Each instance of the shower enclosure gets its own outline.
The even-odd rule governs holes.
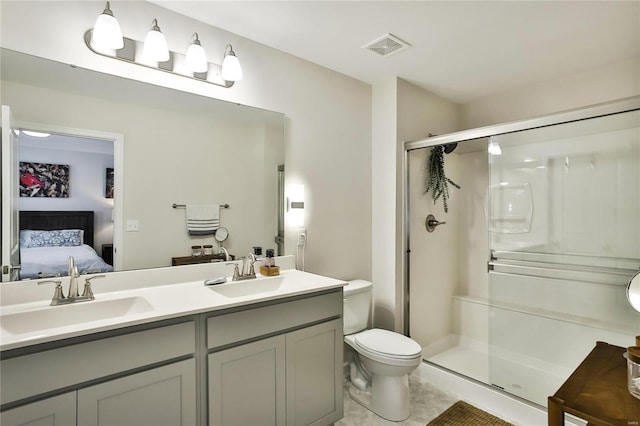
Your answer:
[[[640,315],[626,301],[625,286],[632,275],[640,269],[640,97],[538,119],[466,131],[405,144],[405,332],[422,345],[424,360],[546,407],[547,396],[552,395],[599,340],[620,346],[632,346],[640,329]],[[431,194],[425,194],[426,162],[433,146],[458,142],[456,150],[444,156],[446,175],[462,188],[451,187],[447,214],[438,199],[434,205]],[[425,219],[431,214],[443,224],[427,233]]]

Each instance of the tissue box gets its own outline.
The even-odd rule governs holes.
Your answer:
[[[280,274],[280,267],[278,266],[261,266],[260,269],[260,273],[264,276],[275,276]]]

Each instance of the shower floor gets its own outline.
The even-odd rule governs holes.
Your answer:
[[[431,344],[423,348],[423,359],[432,363],[485,383],[489,383],[489,365],[488,344],[475,340],[452,334]]]
[[[539,360],[524,357],[520,354],[510,354],[491,347],[486,343],[456,335],[450,335],[445,338],[423,348],[423,359],[431,363],[484,383],[493,385],[510,393],[540,405],[546,406],[548,396],[553,394],[562,384],[570,374],[571,370]]]

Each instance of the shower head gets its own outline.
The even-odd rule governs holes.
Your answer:
[[[457,142],[452,142],[454,143],[451,143],[443,145],[444,151],[447,154],[449,154],[455,150],[457,146]]]

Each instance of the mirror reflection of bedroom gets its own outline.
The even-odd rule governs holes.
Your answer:
[[[20,237],[20,279],[28,279],[64,276],[68,275],[68,258],[72,255],[80,273],[87,274],[113,271],[114,203],[114,147],[112,141],[53,134],[22,131],[19,135],[19,196],[18,201]]]

